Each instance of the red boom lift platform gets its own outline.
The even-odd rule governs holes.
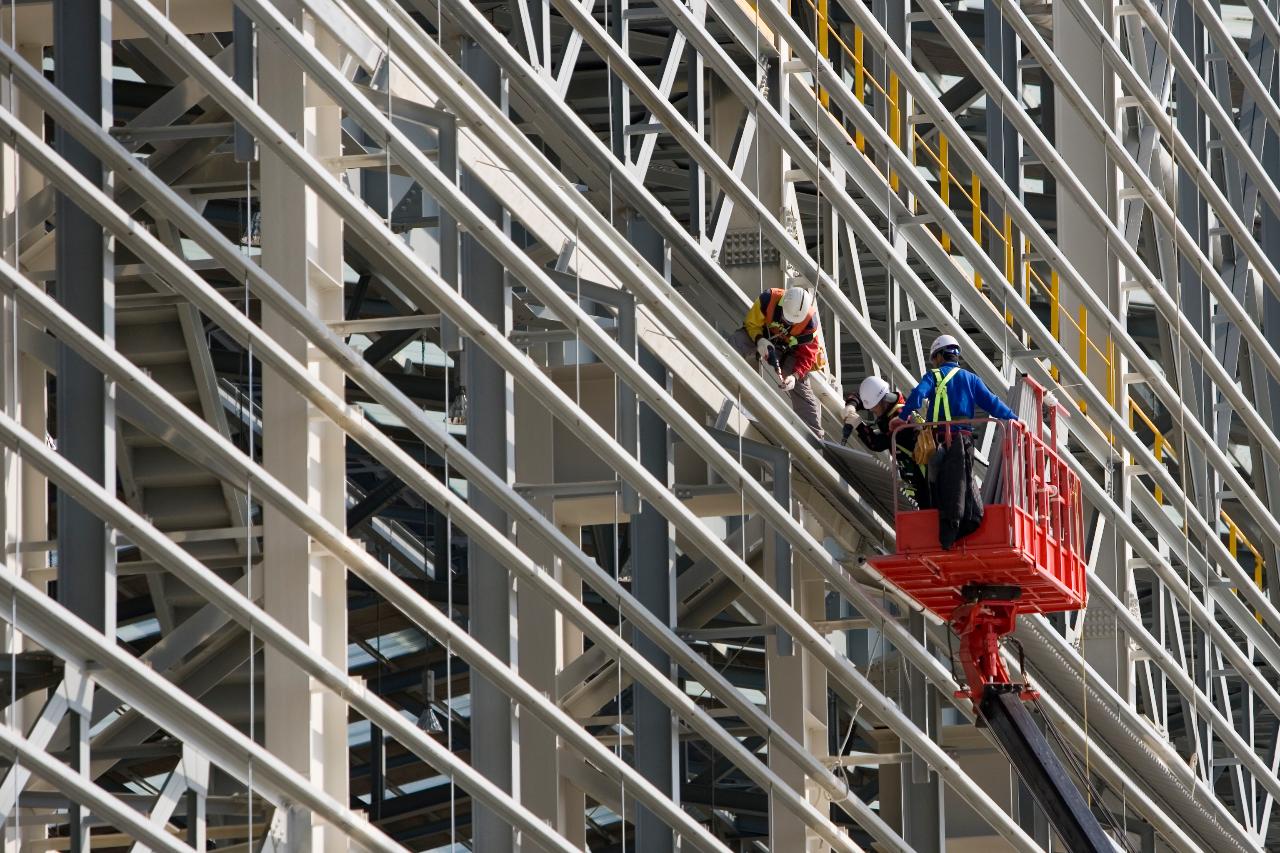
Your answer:
[[[1024,380],[1034,392],[1036,405],[1033,423],[1004,422],[999,447],[987,476],[997,478],[996,497],[986,508],[979,528],[944,551],[939,542],[937,510],[896,509],[897,552],[868,560],[885,578],[949,624],[961,639],[959,655],[969,686],[955,695],[972,699],[979,723],[989,728],[1058,831],[1062,844],[1072,853],[1111,853],[1115,848],[1021,700],[1038,698],[1025,684],[1013,683],[1000,655],[1000,638],[1014,630],[1018,614],[1040,614],[1083,609],[1087,598],[1084,535],[1080,482],[1057,452],[1062,407],[1051,403],[1045,441],[1044,388],[1030,380]],[[925,423],[904,428],[934,430],[940,445],[950,438],[947,428]],[[990,419],[967,421],[971,424],[988,423]]]
[[[1036,400],[1035,423],[1004,422],[998,450],[999,465],[992,464],[988,476],[999,476],[998,499],[986,506],[980,527],[945,551],[939,543],[937,510],[897,509],[895,520],[898,552],[868,560],[885,578],[952,626],[961,640],[960,657],[975,706],[981,701],[986,684],[1012,685],[999,653],[999,638],[1013,630],[1018,613],[1040,614],[1082,609],[1086,602],[1083,521],[1079,480],[1057,453],[1060,406],[1052,403],[1047,424],[1050,438],[1044,440],[1044,389],[1028,379]],[[926,423],[905,428],[935,429],[939,445],[949,441],[947,430]],[[988,419],[957,423],[982,424]]]

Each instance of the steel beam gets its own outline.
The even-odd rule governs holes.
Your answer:
[[[193,848],[178,841],[158,827],[153,826],[132,808],[104,789],[86,780],[83,776],[52,757],[39,745],[33,744],[7,725],[0,725],[0,754],[15,765],[23,765],[50,784],[69,795],[69,812],[85,817],[92,811],[111,821],[114,826],[126,830],[131,837],[144,840],[151,849],[168,853],[192,853]],[[75,848],[74,837],[71,848]]]
[[[451,644],[472,667],[499,686],[516,701],[538,713],[597,764],[625,776],[627,789],[678,825],[684,835],[698,842],[699,849],[724,852],[725,848],[683,812],[669,805],[652,787],[501,662],[372,557],[257,464],[249,460],[127,361],[119,358],[0,261],[0,279],[19,289],[29,307],[40,307],[50,328],[76,342],[77,348],[97,366],[124,380],[152,405],[168,414],[186,434],[258,486],[264,501],[309,535],[425,630]],[[47,447],[31,453],[32,438],[6,418],[0,418],[0,440],[8,439],[47,474],[54,470],[60,487],[92,501],[97,512],[121,525],[128,537],[212,601],[216,601],[246,628],[252,626],[297,664],[301,657],[303,671],[334,689],[365,716],[446,773],[459,773],[465,783],[514,827],[513,816],[535,821],[537,837],[559,850],[561,840],[512,799],[469,767],[462,773],[456,758],[373,695],[354,688],[337,666],[306,649],[301,641],[122,503],[86,482],[74,482]],[[473,541],[504,555],[515,553],[504,536],[472,514],[469,508],[443,487],[419,469],[417,474],[405,472],[415,485],[460,516]],[[340,401],[319,397],[332,418],[351,431],[364,434],[363,419],[354,417]],[[295,361],[290,368],[300,387],[316,390],[322,388]],[[522,578],[535,579],[542,575],[525,557],[518,565]],[[275,353],[276,368],[291,366]],[[617,643],[616,634],[605,629],[604,636]]]
[[[419,409],[408,401],[295,300],[238,251],[228,245],[168,190],[152,197],[193,233],[203,233],[206,246],[253,283],[282,310],[288,309],[298,328],[306,329],[316,343],[342,361],[364,383],[380,392],[382,399],[434,447],[449,454],[470,479],[484,482],[492,494],[511,498],[515,495],[437,423],[425,419]],[[560,547],[561,557],[574,569],[615,600],[623,601],[628,618],[644,626],[647,632],[662,639],[666,649],[703,682],[717,686],[716,694],[746,719],[756,720],[761,731],[771,731],[771,726],[751,703],[743,701],[725,679],[658,622],[573,545]],[[353,420],[345,407],[323,395],[304,369],[290,368],[298,387],[309,390],[312,401],[322,406],[364,445],[384,449],[381,459],[431,500],[452,508],[466,532],[493,544],[502,540],[484,533],[484,528],[469,525],[470,508],[442,489],[434,478],[420,476],[413,466],[406,467],[407,457],[361,419]],[[195,276],[147,244],[149,237],[130,230],[119,211],[115,212],[119,235],[129,234],[144,241],[134,247],[168,271],[174,281],[194,287],[185,291],[245,343],[252,340],[255,353],[281,370],[289,363],[272,342]],[[633,672],[645,677],[645,663],[611,631],[586,617],[580,603],[562,596],[557,606],[579,619],[579,625],[589,630],[594,642],[628,659]],[[663,692],[673,704],[690,710],[686,716],[712,741],[725,737],[719,725],[698,711],[685,695],[660,678],[646,682],[650,689]],[[772,731],[774,743],[811,769],[833,791],[842,791],[842,785],[781,730]],[[897,850],[902,843],[856,799],[848,804],[879,838],[886,839]],[[522,523],[546,531],[546,520],[518,498],[504,504],[518,514]],[[719,743],[723,751],[741,754],[748,764],[752,761],[732,737]],[[23,149],[27,156],[37,156],[43,150],[33,141]],[[107,216],[111,210],[110,204],[99,200],[98,215]],[[565,541],[562,533],[547,534],[555,544]],[[537,572],[523,575],[539,583],[542,576]],[[62,120],[74,120],[74,113],[60,112]],[[165,189],[158,183],[153,183],[152,191]],[[57,164],[50,159],[46,164],[51,168]]]

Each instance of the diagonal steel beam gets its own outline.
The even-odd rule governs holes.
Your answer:
[[[176,811],[179,800],[192,788],[202,791],[207,790],[210,767],[209,759],[189,746],[184,744],[182,754],[177,764],[170,773],[151,808],[149,819],[151,823],[162,830]],[[152,853],[152,848],[140,841],[131,846],[129,853]],[[186,819],[193,824],[198,820],[198,815],[188,814]],[[203,849],[196,843],[197,849]]]
[[[364,385],[382,390],[382,398],[433,447],[447,451],[470,480],[481,483],[499,498],[511,491],[493,480],[492,471],[480,464],[437,424],[424,419],[420,410],[391,389],[377,372],[367,370],[364,361],[295,302],[290,300],[261,270],[196,217],[162,185],[153,182],[151,186],[173,220],[182,221],[188,233],[204,235],[204,245],[253,282],[282,309],[287,309],[299,327],[307,329],[313,341],[332,352]],[[759,709],[742,699],[732,687],[663,625],[654,626],[653,617],[576,548],[560,546],[568,540],[524,501],[514,500],[507,505],[521,521],[547,533],[549,540],[561,550],[562,557],[613,599],[624,602],[629,619],[648,628],[682,664],[706,683],[716,685],[720,698],[748,719],[760,719]],[[313,388],[307,372],[299,366],[276,358],[274,344],[201,281],[152,248],[134,246],[168,271],[176,285],[185,281],[196,289],[187,293],[224,326],[252,343],[263,359],[294,376],[301,389]],[[646,674],[644,659],[634,658],[632,647],[617,642],[616,633],[596,623],[573,597],[561,597],[558,606],[583,620],[579,623],[597,642],[626,658],[635,673]],[[319,397],[312,400],[346,423],[346,429],[367,445],[386,447],[389,456],[381,457],[394,470],[403,470],[402,453],[362,421],[352,421],[345,407]],[[478,537],[484,530],[466,527],[469,508],[441,490],[433,479],[417,477],[406,471],[420,491],[453,508],[460,525]],[[773,733],[774,743],[802,762],[813,762],[812,756],[781,731]],[[645,683],[652,689],[664,691],[676,705],[689,705],[689,698],[660,677]],[[723,735],[719,725],[708,718],[703,722],[695,705],[689,711],[696,726],[712,741]],[[824,767],[814,773],[836,792],[843,788]],[[505,538],[487,535],[494,548],[510,548]],[[145,238],[121,221],[119,234]],[[59,119],[74,123],[78,118],[74,112],[58,111]],[[103,216],[111,209],[109,203],[97,202],[94,208]],[[565,595],[559,584],[551,583],[546,588],[556,595]],[[895,837],[891,830],[878,832],[878,838],[891,839]],[[732,753],[736,741],[729,739],[722,748]],[[759,723],[762,731],[772,731],[766,718]],[[878,826],[875,816],[863,814],[871,826]],[[528,576],[541,584],[545,578],[536,572]],[[57,99],[46,102],[47,109],[57,109]],[[38,146],[28,149],[28,156],[44,151]],[[113,149],[109,146],[104,151],[110,157]],[[42,84],[37,90],[49,94]],[[359,217],[354,208],[348,215]],[[140,179],[149,173],[136,172]]]
[[[39,746],[31,742],[7,725],[0,725],[0,755],[19,766],[25,767],[59,790],[66,793],[72,801],[109,821],[114,826],[127,832],[133,837],[145,840],[152,849],[166,853],[193,853],[192,848],[179,842],[161,829],[155,828],[136,811],[102,788],[88,781],[82,776],[68,769],[66,765],[50,756]],[[9,574],[6,568],[2,574]]]
[[[51,690],[44,706],[24,739],[27,746],[42,750],[47,749],[65,716],[72,712],[88,716],[91,707],[94,684],[80,667],[68,661],[64,667],[63,681],[55,688]],[[34,770],[32,766],[16,763],[9,768],[0,784],[0,824],[8,822],[18,804],[21,793],[31,779]]]
[[[446,774],[458,776],[460,785],[511,820],[549,849],[571,853],[572,847],[523,808],[365,688],[353,682],[334,665],[313,655],[309,647],[264,611],[246,599],[104,489],[77,476],[75,470],[9,417],[0,413],[0,442],[22,449],[24,457],[65,490],[158,559],[197,590],[226,609],[323,685]],[[38,613],[40,622],[21,621],[18,628],[68,661],[91,659],[102,666],[99,681],[172,731],[179,731],[225,770],[247,781],[250,776],[306,806],[356,840],[372,849],[389,851],[402,849],[331,797],[228,724],[187,701],[168,683],[5,568],[0,573],[0,598],[6,598],[23,613]],[[252,772],[244,762],[246,753],[252,757]],[[61,636],[46,629],[50,623]]]

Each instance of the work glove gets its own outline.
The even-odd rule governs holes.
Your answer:
[[[779,384],[779,388],[784,391],[789,391],[793,390],[796,384],[796,379],[794,375],[789,375],[782,379],[782,380]]]
[[[759,358],[764,361],[769,362],[773,361],[773,346],[767,337],[762,336],[756,340],[756,347]]]
[[[873,432],[871,426],[864,423],[859,423],[856,428],[859,438],[869,447],[871,444],[873,437]]]

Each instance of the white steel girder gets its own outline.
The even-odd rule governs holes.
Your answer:
[[[700,238],[705,222],[691,235],[644,188],[648,162],[668,133],[734,206],[759,220],[762,233],[788,264],[815,285],[840,328],[860,344],[879,370],[903,382],[911,379],[868,312],[863,288],[852,300],[842,289],[835,249],[814,257],[798,225],[807,213],[795,202],[797,180],[814,179],[821,216],[831,230],[857,236],[891,274],[917,336],[923,321],[956,334],[991,387],[1008,387],[1001,365],[1016,362],[1067,397],[1088,402],[1090,419],[1074,418],[1072,464],[1083,476],[1086,497],[1166,593],[1179,629],[1172,653],[1165,631],[1149,630],[1128,602],[1100,589],[1093,603],[1115,617],[1155,673],[1197,713],[1185,726],[1205,725],[1208,755],[1227,758],[1244,826],[1216,800],[1210,766],[1179,779],[1132,780],[1124,776],[1137,758],[1114,759],[1118,732],[1141,732],[1146,725],[1125,699],[1093,689],[1079,701],[1052,679],[1047,706],[1074,750],[1099,757],[1100,774],[1114,791],[1132,790],[1135,805],[1163,840],[1176,849],[1194,849],[1192,838],[1241,850],[1263,844],[1275,795],[1274,758],[1254,745],[1254,708],[1280,716],[1280,696],[1260,667],[1280,664],[1280,615],[1221,540],[1218,519],[1174,516],[1135,480],[1133,506],[1118,501],[1090,471],[1117,453],[1134,463],[1123,476],[1146,475],[1176,508],[1185,487],[1129,425],[781,5],[767,0],[753,14],[725,2],[709,3],[738,42],[727,49],[708,36],[704,6],[693,11],[669,0],[643,13],[674,27],[657,85],[592,17],[593,2],[520,3],[517,21],[534,67],[469,3],[450,0],[441,11],[497,59],[522,99],[547,107],[534,121],[561,122],[562,163],[583,163],[655,224],[684,269],[702,272],[706,291],[726,294],[713,309],[698,303],[704,291],[677,292],[518,128],[476,89],[445,52],[398,6],[368,0],[299,0],[310,30],[297,31],[272,1],[246,0],[242,8],[258,22],[259,48],[274,51],[264,66],[284,72],[258,84],[281,89],[256,102],[226,78],[229,48],[198,47],[143,0],[122,0],[139,30],[191,76],[165,100],[166,110],[199,103],[221,109],[270,151],[274,169],[263,171],[260,193],[277,185],[341,216],[349,233],[396,271],[424,313],[432,309],[455,321],[472,345],[479,345],[533,393],[545,399],[550,414],[636,488],[716,570],[749,594],[748,610],[796,638],[839,695],[867,706],[1018,849],[1034,849],[1024,829],[811,624],[820,617],[812,600],[803,616],[665,486],[649,476],[626,447],[541,372],[543,368],[469,312],[467,303],[334,178],[309,141],[291,137],[262,108],[273,95],[302,98],[359,128],[384,149],[387,167],[412,177],[741,495],[755,522],[780,533],[799,558],[819,570],[819,586],[847,600],[941,691],[957,687],[936,656],[946,646],[937,630],[930,645],[909,634],[847,569],[853,555],[892,545],[892,530],[811,447],[806,431],[718,335],[711,321],[745,310],[746,302]],[[647,686],[750,779],[771,793],[802,829],[845,851],[858,845],[807,801],[805,777],[850,813],[881,846],[906,850],[906,843],[813,754],[824,739],[783,730],[543,513],[547,504],[524,500],[328,327],[341,312],[319,309],[289,291],[311,277],[330,289],[329,298],[341,302],[341,239],[333,233],[323,264],[298,271],[265,270],[203,218],[200,205],[191,205],[91,123],[80,122],[12,48],[0,46],[11,75],[115,171],[117,185],[133,189],[263,302],[265,314],[297,334],[292,355],[212,288],[183,257],[176,240],[155,241],[133,213],[80,186],[65,164],[8,113],[0,117],[5,137],[31,182],[42,171],[134,250],[159,278],[283,377],[278,393],[301,392],[292,403],[330,434],[329,455],[340,453],[343,432],[480,544],[614,660],[628,679]],[[272,512],[268,540],[279,542],[283,524],[295,540],[309,543],[301,560],[344,580],[347,568],[414,623],[449,642],[449,650],[500,684],[599,769],[580,769],[618,814],[655,809],[688,843],[705,849],[723,849],[689,809],[656,791],[583,725],[476,647],[461,629],[414,599],[410,590],[342,534],[340,505],[329,519],[309,517],[301,483],[280,483],[137,369],[71,324],[13,265],[0,266],[6,289],[19,296],[13,326],[34,323],[74,342],[170,422],[176,440],[204,449],[225,483],[253,484],[255,498]],[[636,296],[642,338],[674,374],[697,362],[699,401],[713,412],[726,400],[751,399],[752,437],[772,439],[793,454],[800,503],[812,508],[821,526],[807,528],[776,502],[741,459],[715,443],[687,402],[654,382],[533,260],[488,222],[371,98],[373,90],[350,83],[353,62],[394,65],[392,90],[416,101],[419,96],[460,116],[463,162],[552,253],[571,243],[570,269]],[[96,494],[7,415],[0,419],[0,435],[25,455],[23,476],[34,484],[47,472],[205,596],[207,614],[261,626],[270,653],[302,667],[309,677],[338,691],[324,699],[345,717],[348,703],[554,850],[574,847],[344,677],[345,627],[327,636],[328,662],[303,661],[307,625],[282,627],[107,494]],[[919,108],[937,123],[965,164],[1062,276],[1071,295],[1103,322],[1105,332],[1134,367],[1118,384],[1119,406],[1127,406],[1130,386],[1145,384],[1244,505],[1256,529],[1280,543],[1280,525],[1252,490],[1249,470],[1191,416],[1179,393],[1152,362],[1120,317],[1112,316],[1017,196],[1021,189],[1003,184],[915,65],[932,67],[923,56],[909,60],[861,3],[840,3]],[[545,546],[802,773],[787,784],[559,581],[342,400],[342,384],[350,377]],[[704,63],[746,107],[759,143],[796,165],[784,182],[784,211],[747,192],[741,180],[747,144],[731,166],[706,144],[702,127],[694,127],[669,102],[686,48],[702,75]],[[1097,131],[1176,255],[1197,264],[1226,318],[1234,321],[1256,364],[1280,379],[1270,327],[1247,309],[1161,196],[1140,157],[1132,157],[1108,127]],[[1252,210],[1237,213],[1110,38],[1101,40],[1109,60],[1144,109],[1154,157],[1165,144],[1189,174],[1261,281],[1280,291],[1276,260],[1253,238]],[[49,647],[69,659],[111,661],[100,683],[177,730],[193,732],[202,753],[235,776],[231,730],[203,727],[191,714],[167,712],[176,694],[131,667],[129,655],[76,627]],[[564,101],[584,45],[607,59],[611,91],[616,80],[648,113],[637,163],[618,163]],[[1111,248],[1166,321],[1183,334],[1189,352],[1271,462],[1280,462],[1280,439],[1137,253],[1123,239]],[[353,839],[376,849],[395,849],[345,811],[345,779],[267,776],[260,787],[296,818],[300,807],[334,827],[321,846]],[[1269,175],[1178,47],[1170,58],[1221,135],[1226,149],[1257,182],[1258,198],[1275,208],[1280,198]],[[12,601],[16,622],[41,643],[56,612],[40,592],[0,572],[0,611]],[[921,0],[960,61],[1005,105],[1020,94],[1006,90],[936,0]],[[1100,122],[1060,68],[1022,10],[994,3],[1067,98],[1078,99],[1082,116]],[[791,91],[777,109],[737,67],[733,50],[786,63],[778,72]],[[1010,106],[1010,118],[1062,189],[1088,199],[1035,124]],[[1234,44],[1220,58],[1274,123],[1280,113]],[[156,843],[97,791],[67,788],[138,841],[156,849],[176,849]],[[334,715],[321,763],[345,778],[346,730]],[[1186,671],[1181,618],[1212,658],[1203,680]],[[959,255],[990,284],[986,294],[969,289],[965,269],[938,245],[929,224],[948,231]],[[1079,653],[1054,634],[1032,666],[1068,668]],[[549,56],[552,7],[569,24],[560,74],[552,76]],[[1128,11],[1163,44],[1163,23],[1147,0]],[[1198,0],[1193,9],[1215,41],[1227,37],[1215,7]],[[1249,0],[1257,28],[1280,39],[1280,26],[1258,0]],[[1079,713],[1105,711],[1103,732],[1076,725]],[[1038,349],[1005,334],[1007,309]],[[827,98],[858,128],[856,142],[825,107]],[[323,31],[341,47],[325,56],[308,39]],[[950,308],[931,292],[930,278],[954,290]],[[887,218],[897,237],[885,237],[866,209]],[[907,187],[902,196],[886,190],[886,168]],[[1233,684],[1247,692],[1248,709],[1231,707]],[[829,416],[839,413],[839,395],[823,388]],[[865,537],[839,529],[852,520],[865,528]],[[621,782],[628,793],[617,801],[606,785]],[[5,751],[32,749],[0,736]],[[1082,3],[1066,5],[1089,28]],[[794,127],[820,141],[816,154]],[[319,353],[323,378],[307,373]],[[345,584],[332,584],[332,612]],[[1239,801],[1252,789],[1262,807]],[[865,139],[877,165],[857,150]],[[924,260],[928,274],[919,274],[909,260]],[[1178,804],[1200,798],[1200,810]]]

